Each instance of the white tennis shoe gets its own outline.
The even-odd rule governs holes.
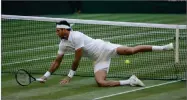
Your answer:
[[[134,75],[133,75],[129,78],[130,82],[130,85],[133,86],[143,86],[141,87],[145,86],[143,82]]]
[[[164,50],[173,50],[174,48],[173,43],[169,43],[171,44],[164,45]]]

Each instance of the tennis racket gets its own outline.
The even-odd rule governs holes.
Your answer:
[[[30,84],[35,81],[42,81],[42,79],[37,79],[30,74],[30,73],[23,69],[19,69],[16,73],[15,76],[17,83],[22,86],[26,86]]]

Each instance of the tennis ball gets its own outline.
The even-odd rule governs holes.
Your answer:
[[[125,64],[129,64],[131,62],[129,60],[125,60]]]

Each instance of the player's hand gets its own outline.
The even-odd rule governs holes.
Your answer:
[[[67,76],[68,77],[66,77],[62,80],[60,82],[61,85],[68,84],[70,82],[71,78]]]
[[[40,77],[42,78],[35,79],[41,83],[46,83],[44,82],[48,79],[44,76]]]

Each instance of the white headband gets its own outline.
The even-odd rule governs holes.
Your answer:
[[[56,25],[56,28],[62,28],[69,29],[72,28],[67,25]]]

